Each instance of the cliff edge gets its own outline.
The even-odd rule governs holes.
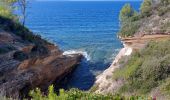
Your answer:
[[[72,72],[79,63],[81,59],[82,55],[81,54],[63,55],[63,53],[58,47],[51,43],[43,39],[39,36],[35,35],[26,28],[10,19],[0,17],[0,90],[1,94],[16,98],[27,95],[31,89],[35,89],[33,88],[38,87],[43,90],[47,90],[48,86],[53,83],[58,82],[62,79],[68,74]]]
[[[109,68],[104,71],[101,75],[97,76],[96,81],[94,85],[90,90],[96,93],[107,94],[118,94],[127,96],[134,95],[144,95],[150,97],[156,98],[162,100],[170,100],[169,91],[170,91],[168,87],[170,86],[169,75],[170,68],[169,65],[170,64],[169,60],[170,48],[169,43],[170,35],[170,0],[144,0],[141,6],[141,12],[137,13],[133,9],[129,4],[125,5],[120,13],[120,17],[122,25],[119,33],[119,37],[123,43],[124,47],[120,51],[113,62]]]

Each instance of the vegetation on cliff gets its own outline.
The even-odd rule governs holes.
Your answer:
[[[169,80],[170,72],[170,60],[169,62],[170,56],[170,46],[169,44],[170,40],[165,40],[160,42],[156,41],[150,42],[146,48],[140,51],[135,52],[131,57],[125,66],[121,68],[116,70],[113,74],[113,78],[116,80],[122,78],[120,79],[126,80],[124,86],[120,88],[119,93],[127,93],[143,95],[147,94],[151,92],[153,88],[158,88],[162,93],[169,94],[170,92],[170,78]],[[153,2],[150,0],[145,0],[142,4],[140,13],[136,11],[129,5],[131,4],[126,4],[122,9],[120,13],[120,17],[121,25],[120,35],[124,37],[132,36],[138,32],[144,22],[146,22],[147,18],[151,18],[152,14],[162,16],[167,19],[166,15],[169,11],[169,7],[170,1],[168,0],[162,0],[155,6],[153,6]],[[39,36],[35,35],[22,25],[20,23],[17,16],[12,13],[15,8],[16,7],[12,5],[17,1],[13,0],[9,0],[9,2],[5,2],[2,0],[0,3],[0,28],[6,31],[11,32],[20,37],[24,42],[36,45],[32,48],[33,55],[38,52],[39,55],[49,53],[45,45],[50,43],[44,40]],[[83,100],[81,99],[90,100],[124,100],[129,99],[133,100],[138,99],[145,99],[145,97],[141,97],[135,96],[126,97],[118,95],[105,95],[88,92],[81,91],[77,89],[72,89],[68,91],[60,90],[58,94],[54,92],[53,86],[50,86],[47,95],[46,95],[38,89],[31,91],[30,94],[33,100]],[[0,46],[0,54],[6,53],[16,49],[12,45],[8,45],[4,46]],[[23,60],[28,58],[25,53],[19,51],[15,53],[13,57],[17,60]],[[160,28],[164,30],[158,32],[167,32],[169,28],[169,21],[165,21]],[[156,8],[156,12],[152,9]],[[5,97],[2,98],[6,99]],[[147,30],[142,30],[145,31]]]
[[[50,86],[48,90],[48,94],[46,95],[42,95],[43,93],[37,88],[36,90],[32,90],[30,93],[31,97],[32,95],[32,100],[136,100],[143,99],[152,100],[152,98],[151,97],[139,96],[131,96],[127,97],[129,96],[126,97],[118,95],[110,95],[112,94],[105,95],[93,93],[85,91],[81,91],[77,89],[72,89],[68,91],[66,91],[62,89],[59,91],[58,96],[54,91],[54,87],[52,86]]]
[[[62,55],[62,51],[59,49],[54,45],[43,39],[38,35],[37,35],[21,24],[21,23],[18,16],[14,14],[15,7],[15,3],[19,1],[17,0],[0,0],[0,100],[13,100],[13,98],[23,98],[28,94],[29,90],[30,90],[36,87],[43,88],[48,88],[48,86],[54,82],[56,82],[57,79],[60,80],[72,71],[80,61],[82,56],[80,54],[68,56],[69,55]],[[38,94],[36,99],[35,97],[35,100],[37,100],[38,96]],[[8,97],[12,97],[12,99],[10,98],[6,98]],[[51,100],[51,98],[47,98],[49,99]]]
[[[169,86],[168,77],[169,79],[170,73],[170,65],[169,67],[170,61],[169,62],[170,56],[170,46],[169,44],[170,40],[165,40],[161,41],[154,41],[150,42],[146,48],[138,52],[135,52],[131,57],[126,65],[122,68],[116,70],[113,74],[114,79],[117,79],[122,78],[127,81],[124,86],[120,89],[121,93],[129,92],[130,93],[141,94],[145,94],[150,93],[153,88],[157,87],[166,81],[168,83],[165,85]],[[169,87],[164,86],[166,87],[163,88],[167,91],[170,91]]]
[[[121,28],[119,32],[119,35],[122,37],[127,37],[136,35],[140,35],[141,36],[145,34],[161,34],[165,33],[166,34],[170,32],[169,30],[170,26],[169,22],[170,12],[170,0],[144,0],[141,6],[140,11],[140,12],[135,11],[131,6],[130,4],[126,4],[122,9],[120,12],[119,18],[121,22]]]
[[[40,48],[38,49],[42,49],[47,52],[48,52],[47,48],[44,46],[49,45],[54,45],[44,39],[42,39],[40,35],[36,35],[36,34],[32,32],[27,28],[22,25],[19,18],[19,15],[14,14],[14,13],[18,7],[15,3],[20,1],[14,0],[0,0],[0,30],[1,30],[5,31],[10,32],[20,37],[21,37],[21,38],[25,44],[32,43],[38,47]],[[4,46],[0,45],[0,54],[2,53],[6,53],[10,51],[15,50],[15,48],[10,44],[6,44],[6,46]],[[12,42],[16,42],[18,41],[14,41]]]
[[[137,12],[132,8],[130,4],[126,4],[122,9],[120,12],[120,14],[119,18],[121,22],[121,24],[120,35],[124,37],[131,36],[136,32],[139,27],[139,16],[138,12]]]
[[[126,56],[120,60],[119,64],[123,63],[122,67],[115,70],[113,74],[113,78],[115,81],[118,80],[124,80],[124,84],[119,90],[118,88],[118,93],[126,95],[129,94],[151,95],[152,93],[156,96],[164,95],[166,99],[170,97],[169,92],[170,94],[170,79],[169,81],[170,73],[170,65],[169,67],[170,61],[169,62],[170,56],[170,40],[166,39],[162,40],[154,40],[149,42],[146,47],[141,50],[134,50],[133,54],[130,57],[126,58]],[[119,34],[122,37],[127,37],[131,36],[131,37],[135,36],[140,37],[146,34],[168,34],[170,33],[169,28],[170,30],[170,0],[144,0],[141,6],[140,11],[140,12],[135,11],[129,4],[126,4],[122,9],[120,13],[121,28]],[[121,62],[125,59],[129,60],[126,62]],[[156,95],[152,92],[155,92],[159,95]]]
[[[15,8],[14,4],[15,4],[17,0],[0,0],[0,16],[12,19],[15,19],[16,17],[17,16],[13,14],[13,12]]]

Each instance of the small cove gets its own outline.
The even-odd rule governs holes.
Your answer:
[[[58,45],[63,51],[70,52],[80,52],[86,55],[86,59],[84,59],[71,76],[69,81],[66,87],[73,88],[78,88],[83,90],[87,90],[93,85],[96,76],[109,67],[117,53],[123,47],[120,41],[117,37],[117,33],[120,27],[119,18],[119,12],[125,3],[130,3],[135,9],[139,9],[141,1],[129,2],[131,1],[125,1],[117,2],[119,1],[110,2],[112,1],[106,2],[70,2],[66,1],[62,2],[48,1],[35,1],[30,3],[28,10],[28,15],[27,19],[26,24],[33,32],[40,35],[44,38]]]

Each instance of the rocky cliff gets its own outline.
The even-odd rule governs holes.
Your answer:
[[[56,81],[60,80],[73,71],[73,70],[80,61],[82,56],[81,54],[63,55],[63,52],[56,46],[44,40],[39,36],[35,35],[27,29],[19,24],[14,22],[9,19],[3,18],[0,17],[0,90],[1,94],[14,97],[23,96],[27,94],[28,94],[30,89],[34,89],[35,87],[39,87],[43,90],[46,90],[50,84],[54,83]]]
[[[113,75],[113,73],[115,70],[116,69],[121,67],[122,66],[124,65],[119,64],[120,59],[121,59],[126,56],[129,56],[132,52],[132,48],[126,45],[123,46],[125,47],[121,49],[118,54],[115,58],[115,59],[109,68],[104,71],[103,73],[98,76],[97,77],[95,84],[95,86],[93,88],[95,87],[97,89],[93,90],[97,93],[99,93],[106,94],[116,92],[123,84],[124,83],[123,80],[120,79],[115,81],[115,80],[112,79]]]
[[[140,51],[140,50],[145,48],[150,41],[155,40],[162,41],[160,40],[165,40],[170,38],[170,35],[144,35],[146,36],[135,38],[130,38],[122,39],[122,41],[124,46],[125,47],[121,49],[115,58],[113,62],[110,67],[103,72],[103,73],[98,76],[97,76],[95,84],[92,89],[94,92],[99,93],[105,94],[112,93],[114,94],[115,93],[122,87],[125,82],[125,80],[123,79],[113,79],[113,73],[116,72],[117,69],[120,69],[124,67],[127,63],[131,56],[133,52]]]
[[[144,0],[144,2],[146,2],[147,7],[150,7],[150,10],[148,11],[149,15],[147,16],[143,16],[139,12],[138,18],[136,22],[139,24],[132,35],[127,37],[126,36],[126,32],[128,32],[134,29],[132,26],[132,29],[128,29],[128,22],[122,29],[125,33],[125,37],[121,36],[120,37],[124,45],[124,48],[122,48],[109,68],[104,71],[101,75],[97,76],[95,84],[92,88],[91,91],[98,93],[106,94],[109,93],[113,94],[117,93],[121,93],[121,95],[135,95],[137,94],[142,95],[140,94],[148,95],[154,97],[156,97],[162,100],[166,100],[168,96],[170,95],[166,93],[164,94],[164,90],[168,91],[169,91],[167,88],[169,83],[165,80],[169,80],[168,79],[169,72],[165,72],[170,69],[168,65],[169,63],[167,59],[162,60],[162,58],[167,58],[165,57],[169,55],[169,46],[168,41],[170,37],[170,33],[169,28],[170,30],[170,23],[169,25],[170,19],[170,1],[168,0]],[[162,78],[163,74],[162,73],[166,74],[165,78]],[[167,62],[167,66],[166,64],[162,65],[162,62]],[[153,42],[154,41],[153,45],[148,45]],[[163,85],[159,85],[165,82],[167,82]],[[147,6],[148,2],[150,2],[149,5],[151,6]],[[157,58],[157,62],[153,61]],[[137,56],[133,56],[135,55],[137,51]],[[157,77],[159,73],[160,77]],[[162,86],[164,89],[161,90]],[[148,76],[146,74],[147,72]],[[167,6],[162,6],[165,5]],[[147,84],[142,84],[145,83]]]

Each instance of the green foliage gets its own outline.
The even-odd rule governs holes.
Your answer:
[[[150,16],[151,15],[152,5],[152,0],[144,0],[141,6],[140,11],[141,9],[141,14],[143,17],[146,16]]]
[[[139,23],[140,15],[132,8],[130,4],[126,4],[122,9],[120,12],[119,18],[121,22],[121,28],[119,33],[120,33],[119,35],[124,37],[133,36],[135,32],[136,32],[139,27]]]
[[[9,31],[14,33],[15,34],[19,36],[24,40],[34,43],[39,45],[40,44],[44,45],[45,44],[50,44],[49,42],[41,38],[41,36],[37,35],[36,35],[30,31],[29,30],[29,29],[20,24],[20,23],[10,19],[11,18],[8,18],[0,16],[0,28],[4,29],[5,31]]]
[[[161,1],[161,5],[166,6],[170,4],[170,0],[159,0]]]
[[[60,96],[56,96],[58,95],[54,92],[54,88],[53,85],[49,87],[48,91],[48,95],[46,96],[47,95],[43,95],[43,93],[39,90],[41,89],[36,88],[35,92],[33,89],[30,93],[31,98],[32,96],[32,100],[66,100],[67,97],[68,99],[68,94],[65,94],[65,92],[62,88],[59,92]]]
[[[129,92],[133,93],[133,92],[141,94],[145,94],[151,91],[152,88],[156,87],[170,75],[170,65],[169,67],[170,61],[170,46],[169,44],[170,40],[164,40],[166,41],[156,42],[150,42],[148,46],[143,50],[137,53],[133,54],[130,60],[128,61],[127,65],[122,68],[116,70],[113,74],[114,79],[117,79],[122,78],[128,81],[126,83],[120,90],[120,92]]]
[[[100,85],[96,84],[92,86],[90,90],[90,92],[94,92],[100,87],[98,86]]]
[[[170,30],[170,21],[168,21],[162,25],[161,28],[161,32],[165,32],[169,30]]]
[[[13,13],[13,11],[17,8],[13,5],[18,1],[16,0],[0,0],[0,16],[7,17],[8,18],[15,19],[16,17]]]
[[[160,87],[161,91],[167,94],[170,94],[170,78],[169,78],[167,79],[166,79]]]
[[[135,21],[133,22],[129,21],[129,22],[122,24],[121,28],[119,34],[120,32],[120,35],[124,37],[133,36],[137,31],[140,25],[139,21]]]
[[[168,12],[169,10],[170,12],[170,9],[167,7],[160,7],[158,10],[158,15],[161,16]]]
[[[138,12],[137,12],[132,8],[130,4],[126,4],[122,9],[120,12],[119,18],[121,22],[121,27],[119,33],[119,34],[121,37],[125,37],[134,36],[134,34],[138,32],[138,31],[143,20],[145,21],[146,19],[146,17],[150,17],[153,13],[154,16],[154,14],[158,14],[159,16],[163,16],[163,15],[168,13],[170,10],[170,5],[169,7],[170,1],[170,0],[157,0],[159,1],[153,0],[144,0],[142,4],[141,5],[139,14]],[[165,32],[169,29],[162,27],[162,30],[160,31]]]
[[[108,95],[97,94],[85,91],[81,91],[77,89],[72,89],[68,91],[64,91],[62,88],[59,92],[58,95],[54,92],[54,87],[52,86],[50,86],[48,90],[48,94],[46,95],[42,95],[44,94],[40,91],[41,90],[37,88],[36,90],[32,90],[30,93],[30,95],[32,98],[32,100],[143,100],[147,98],[147,100],[152,100],[152,98],[145,97],[139,96],[133,96],[125,97],[118,95],[114,95],[106,94]]]
[[[131,6],[130,4],[125,4],[123,8],[121,9],[119,17],[120,21],[122,21],[122,22],[133,16],[135,11],[134,10]]]
[[[118,70],[114,72],[113,75],[113,79],[117,79],[122,78],[126,79],[130,78],[130,77],[134,72],[137,68],[138,70],[138,68],[141,64],[142,63],[142,59],[137,59],[139,58],[139,54],[138,53],[134,53],[128,62],[128,64],[124,67],[120,69],[116,69]]]
[[[169,7],[170,3],[170,0],[160,0],[161,2],[157,8],[158,14],[160,16],[161,16],[169,12],[170,10],[170,5]]]
[[[44,93],[41,93],[40,89],[37,88],[36,90],[32,90],[30,93],[30,95],[32,98],[32,100],[121,100],[125,97],[122,97],[118,95],[112,96],[114,95],[106,95],[96,94],[88,92],[84,92],[77,89],[72,89],[68,91],[64,91],[62,88],[59,92],[59,95],[57,95],[54,91],[54,87],[52,86],[50,86],[48,90],[48,92],[47,96],[45,95],[42,94]],[[136,97],[137,99],[137,96]]]

